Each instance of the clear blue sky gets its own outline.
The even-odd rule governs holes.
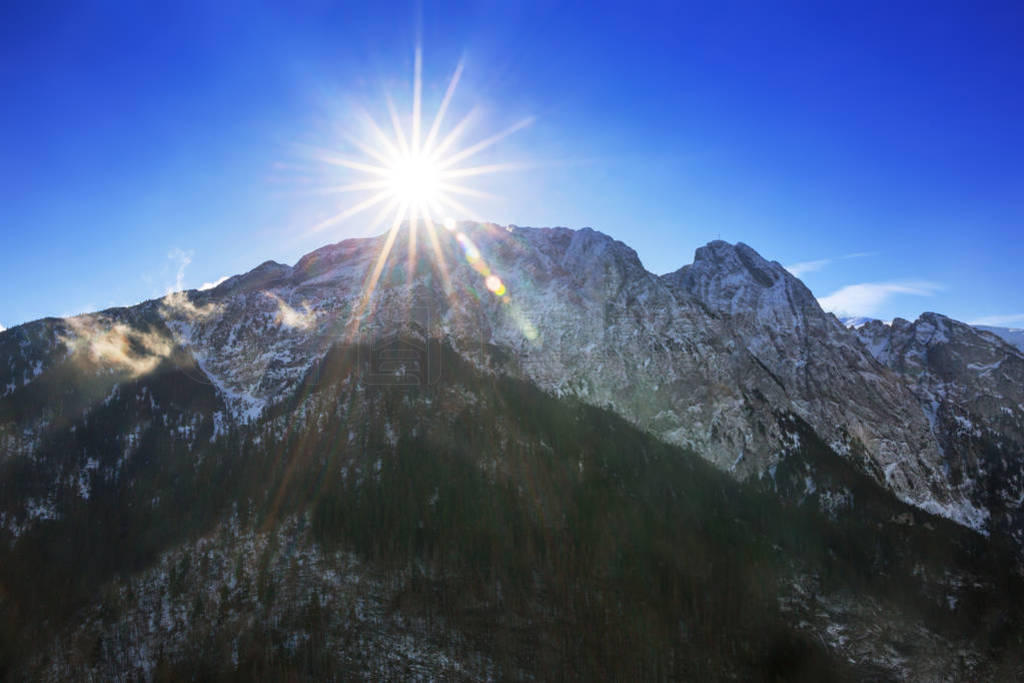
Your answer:
[[[431,113],[460,57],[466,70],[452,105],[452,122],[475,105],[485,112],[473,134],[484,136],[531,114],[536,122],[482,154],[485,161],[536,161],[530,170],[489,177],[479,185],[503,198],[473,202],[478,214],[502,224],[592,226],[632,245],[650,271],[665,273],[691,261],[694,248],[714,238],[746,242],[770,259],[794,265],[818,297],[883,318],[936,310],[967,321],[1002,315],[1008,324],[1024,325],[1024,4],[991,2],[679,3],[432,3],[338,3],[302,1],[276,4],[236,3],[3,3],[0,27],[0,325],[130,303],[160,295],[175,284],[183,253],[192,254],[181,283],[190,288],[271,259],[289,263],[319,245],[367,232],[369,214],[312,235],[307,230],[337,207],[336,199],[298,193],[308,172],[300,143],[327,145],[356,102],[381,115],[384,91],[407,107],[418,23],[423,45],[425,112]]]

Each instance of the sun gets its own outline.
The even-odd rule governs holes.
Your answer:
[[[442,243],[443,239],[451,240],[467,263],[483,281],[484,287],[505,304],[512,305],[508,287],[490,267],[468,235],[459,229],[455,216],[483,223],[458,197],[494,198],[468,184],[473,179],[485,175],[524,168],[522,163],[474,163],[475,156],[533,122],[532,116],[525,118],[500,131],[468,144],[463,141],[476,113],[472,110],[449,128],[445,128],[445,118],[463,71],[463,63],[457,65],[429,126],[425,128],[422,113],[422,50],[417,46],[414,55],[414,73],[411,114],[403,120],[391,99],[386,100],[391,125],[382,126],[367,113],[360,112],[361,129],[358,133],[344,132],[347,150],[316,149],[315,158],[333,167],[338,183],[322,189],[321,193],[364,195],[341,211],[313,227],[311,231],[316,232],[372,209],[378,209],[370,228],[371,232],[390,221],[390,226],[374,265],[367,274],[359,303],[353,308],[350,324],[356,324],[369,307],[374,291],[403,224],[408,226],[409,266],[416,256],[417,233],[422,225],[448,297],[453,295]]]
[[[427,206],[438,203],[441,198],[442,172],[440,165],[431,157],[421,154],[415,154],[397,160],[388,170],[388,188],[394,198],[400,202],[418,206]]]
[[[445,118],[463,71],[463,64],[459,63],[450,79],[429,127],[425,127],[422,112],[422,51],[418,47],[415,51],[411,114],[403,120],[391,99],[386,100],[391,124],[382,126],[367,113],[360,112],[361,130],[357,133],[345,132],[346,151],[316,149],[316,158],[334,167],[339,183],[324,189],[325,193],[351,193],[365,195],[311,229],[316,232],[375,208],[379,211],[373,225],[377,227],[396,215],[399,221],[408,221],[413,231],[421,221],[427,228],[449,216],[480,220],[457,197],[495,198],[466,184],[476,177],[523,168],[519,163],[473,164],[473,157],[533,122],[533,117],[527,117],[500,131],[470,144],[462,143],[475,116],[471,110],[449,129],[445,129]]]

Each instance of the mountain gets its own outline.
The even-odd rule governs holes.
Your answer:
[[[838,317],[839,321],[845,326],[849,328],[856,329],[869,322],[877,320],[873,318],[862,316],[847,316],[843,317]]]
[[[993,333],[1018,349],[1024,351],[1024,329],[976,325],[977,329]]]
[[[976,329],[994,334],[1018,349],[1024,351],[1024,329],[1001,327],[985,325],[973,325]],[[876,319],[867,317],[840,317],[839,320],[846,326],[850,328],[857,329],[870,322],[880,322]]]
[[[1020,509],[1024,497],[1024,400],[1024,353],[990,333],[935,313],[924,313],[914,323],[898,318],[888,325],[873,321],[857,329],[865,345],[878,360],[902,375],[916,396],[942,452],[950,486],[961,491],[990,519],[986,528],[1008,534],[1020,546],[1024,540],[1024,515]]]
[[[663,277],[646,272],[633,249],[598,232],[463,223],[436,236],[408,230],[326,246],[289,265],[267,262],[214,288],[72,318],[39,320],[0,333],[0,571],[3,632],[0,665],[9,676],[60,676],[86,668],[101,677],[410,677],[808,678],[1002,677],[1020,667],[1021,534],[1019,512],[1022,355],[994,336],[937,317],[945,342],[919,322],[849,328],[823,310],[800,280],[745,245],[715,241],[697,250],[693,263]]]

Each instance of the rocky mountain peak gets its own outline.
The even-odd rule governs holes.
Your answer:
[[[269,259],[249,272],[231,277],[212,290],[221,293],[225,293],[245,289],[256,289],[270,287],[277,283],[290,277],[293,271],[292,267],[274,261]]]
[[[825,317],[813,295],[800,280],[788,272],[777,262],[765,260],[756,250],[741,242],[734,245],[717,239],[696,250],[693,263],[663,277],[666,283],[678,294],[694,296],[705,308],[717,314],[763,317],[767,316],[772,324],[802,325],[808,314],[820,318]]]
[[[573,279],[579,281],[583,290],[595,293],[602,292],[607,295],[611,295],[629,283],[650,277],[635,251],[626,245],[602,233],[589,228],[572,231],[571,238],[559,263]]]
[[[1024,494],[1024,468],[1020,456],[1024,449],[1024,354],[994,335],[934,312],[926,312],[912,322],[897,317],[890,326],[875,320],[856,330],[863,343],[876,359],[898,373],[915,395],[937,441],[945,462],[951,489],[960,489],[976,508],[984,511],[990,529],[1001,531],[1024,545],[1024,514],[1019,506]]]
[[[734,245],[722,240],[715,240],[696,250],[691,275],[699,272],[738,273],[746,273],[756,282],[764,287],[770,287],[781,277],[781,266],[774,270],[772,264],[746,244],[739,242]]]
[[[567,266],[574,265],[586,265],[602,258],[609,257],[624,266],[632,270],[643,271],[643,267],[635,250],[605,234],[587,227],[571,232],[571,238],[563,258],[563,264]]]

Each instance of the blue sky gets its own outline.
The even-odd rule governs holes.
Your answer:
[[[476,213],[498,223],[596,228],[634,246],[648,270],[663,274],[691,261],[694,249],[713,238],[746,242],[770,259],[793,267],[821,300],[850,312],[888,318],[935,310],[960,318],[1024,326],[1024,42],[1024,8],[1018,3],[593,3],[305,3],[4,3],[0,21],[0,325],[127,304],[248,270],[268,258],[289,263],[322,244],[368,233],[371,215],[363,214],[319,232],[309,230],[352,197],[309,196],[303,183],[324,179],[331,169],[311,168],[308,146],[333,148],[356,103],[381,119],[385,93],[408,107],[417,34],[423,43],[424,111],[432,114],[457,63],[466,67],[450,109],[451,123],[476,106],[482,112],[467,141],[534,115],[535,123],[481,153],[481,163],[529,162],[525,170],[481,178],[477,186],[501,197],[471,202]]]

